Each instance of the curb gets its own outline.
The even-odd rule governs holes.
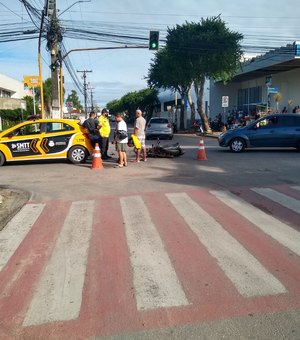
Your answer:
[[[29,200],[32,195],[28,192],[15,189],[11,189],[0,187],[0,232],[7,224],[22,208]]]

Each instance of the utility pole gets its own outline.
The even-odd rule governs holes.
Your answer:
[[[91,104],[91,111],[94,111],[93,96],[94,92],[92,91],[96,88],[89,87],[90,92]]]
[[[93,70],[87,70],[79,71],[77,70],[78,73],[83,73],[83,77],[84,83],[83,88],[84,92],[84,96],[85,112],[85,118],[88,118],[88,109],[87,105],[88,85],[86,80],[87,76],[87,75],[85,74],[93,72],[91,71]]]
[[[47,15],[49,19],[50,23],[49,29],[47,33],[47,46],[50,51],[51,57],[51,66],[52,92],[52,107],[51,118],[61,118],[60,107],[60,91],[59,78],[60,72],[59,68],[60,64],[60,53],[58,44],[62,41],[62,37],[61,30],[57,16],[56,0],[47,0]]]

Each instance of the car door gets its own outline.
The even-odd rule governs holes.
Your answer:
[[[72,125],[65,122],[57,121],[47,122],[43,123],[42,131],[43,129],[42,137],[40,145],[46,158],[65,158],[70,147],[72,143],[72,138],[77,132]]]
[[[299,123],[297,127],[297,117],[291,116],[284,116],[284,115],[278,117],[279,132],[278,135],[280,146],[285,147],[294,147],[296,146],[300,136],[300,125]]]
[[[257,147],[273,147],[280,146],[280,143],[278,139],[278,132],[279,134],[278,125],[278,120],[276,116],[272,116],[270,117],[266,117],[261,119],[257,121],[255,125],[249,128],[249,141],[252,146]]]
[[[42,157],[43,153],[39,146],[41,138],[41,122],[28,122],[11,131],[6,135],[2,136],[2,144],[6,146],[9,151],[7,156],[7,160],[38,159]]]

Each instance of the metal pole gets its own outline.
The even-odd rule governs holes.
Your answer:
[[[123,45],[125,46],[105,47],[87,48],[82,48],[72,49],[62,56],[61,60],[64,60],[70,53],[74,52],[91,51],[104,50],[108,50],[127,49],[147,49],[149,48],[148,45],[137,45],[131,46]]]
[[[33,99],[33,107],[34,115],[36,115],[36,108],[35,95],[35,91],[34,87],[32,87]]]
[[[63,83],[63,75],[62,62],[60,65],[60,110],[61,118],[63,118],[63,114],[64,100]]]
[[[41,51],[41,40],[43,28],[44,18],[44,9],[42,12],[42,16],[40,28],[38,44],[38,60],[39,72],[40,90],[41,111],[41,118],[43,119],[45,118],[44,105],[44,100],[43,81],[42,70]]]

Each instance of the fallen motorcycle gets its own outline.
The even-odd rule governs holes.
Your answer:
[[[184,154],[184,150],[180,147],[179,143],[177,143],[169,145],[165,145],[161,146],[159,139],[156,144],[147,149],[147,157],[158,158],[171,158],[180,156]]]

